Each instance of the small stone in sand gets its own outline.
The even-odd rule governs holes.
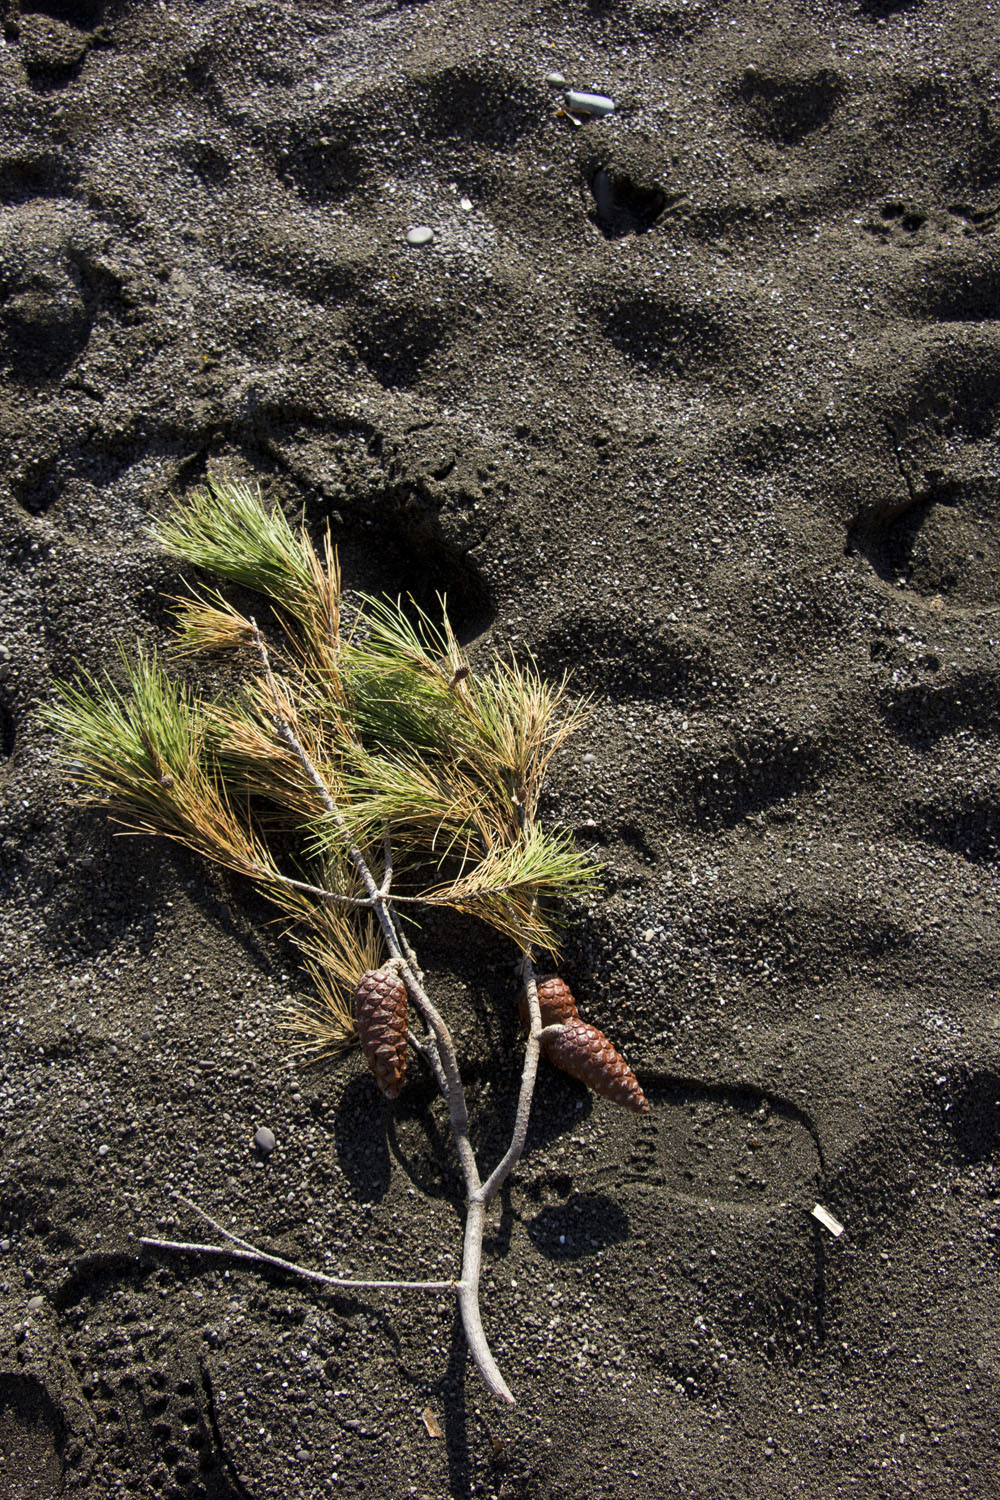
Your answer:
[[[433,229],[428,226],[417,226],[408,230],[406,237],[407,243],[413,246],[421,246],[431,243],[435,237]]]
[[[254,1136],[254,1145],[261,1154],[267,1156],[273,1152],[276,1142],[273,1132],[267,1127],[259,1127]]]
[[[569,90],[566,94],[566,105],[568,110],[599,117],[613,113],[615,109],[614,101],[607,96]]]

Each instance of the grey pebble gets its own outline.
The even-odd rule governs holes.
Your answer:
[[[546,75],[545,83],[553,87],[564,87],[566,83],[566,79],[564,75],[556,70]]]
[[[27,1306],[28,1310],[33,1311],[38,1310],[44,1306],[44,1297],[38,1293],[28,1299]]]
[[[595,116],[603,116],[614,112],[615,108],[614,101],[607,96],[570,90],[566,94],[566,102],[569,110],[577,110],[583,113]]]
[[[254,1144],[257,1150],[266,1156],[271,1154],[275,1148],[276,1142],[274,1134],[267,1126],[257,1128],[254,1138]]]
[[[428,226],[415,226],[407,231],[406,237],[407,243],[413,246],[422,246],[432,242],[435,236],[433,229]]]

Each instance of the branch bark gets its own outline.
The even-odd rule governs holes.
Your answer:
[[[454,1291],[458,1285],[454,1280],[442,1281],[364,1280],[337,1278],[264,1251],[228,1230],[193,1201],[180,1194],[175,1197],[200,1216],[231,1244],[221,1246],[201,1242],[173,1241],[150,1237],[141,1237],[139,1243],[146,1248],[188,1254],[225,1256],[243,1261],[272,1266],[307,1280],[332,1287],[354,1289],[386,1288],[408,1290]]]

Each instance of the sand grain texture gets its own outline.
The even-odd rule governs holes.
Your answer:
[[[998,851],[1000,825],[1000,49],[993,3],[820,0],[764,6],[684,0],[132,3],[6,0],[0,61],[0,1266],[0,1500],[333,1496],[589,1500],[996,1496],[1000,1194]],[[474,659],[513,646],[598,695],[595,718],[554,770],[549,805],[608,861],[605,892],[571,932],[563,971],[583,1010],[630,1058],[653,1110],[641,1121],[544,1066],[529,1149],[486,1243],[483,1317],[519,1406],[497,1411],[468,1366],[455,1320],[436,1298],[330,1299],[268,1275],[136,1258],[134,1235],[195,1233],[172,1187],[279,1252],[350,1276],[451,1275],[459,1242],[458,1185],[443,1118],[417,1075],[394,1106],[381,1102],[359,1056],[304,1072],[286,1059],[276,1007],[305,981],[262,908],[170,847],[116,838],[103,817],[75,807],[36,709],[75,666],[115,670],[117,640],[165,643],[174,571],[147,537],[149,518],[209,471],[258,478],[273,501],[333,529],[351,590],[444,592]],[[511,955],[488,937],[431,922],[420,953],[460,1039],[477,1139],[496,1160],[511,1125],[520,1045]],[[557,115],[556,68],[572,87],[613,96],[616,114],[577,128]],[[837,1241],[809,1215],[819,1200],[847,1227]],[[262,1124],[277,1140],[266,1162],[252,1148]]]

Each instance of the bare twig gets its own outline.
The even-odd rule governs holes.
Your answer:
[[[497,1366],[490,1349],[482,1324],[479,1300],[482,1248],[486,1214],[486,1205],[482,1198],[480,1189],[477,1195],[469,1195],[467,1202],[461,1281],[458,1288],[458,1297],[463,1326],[470,1352],[487,1386],[492,1394],[512,1405],[514,1398]]]
[[[177,1199],[199,1215],[230,1243],[224,1246],[198,1242],[174,1241],[142,1236],[138,1242],[145,1248],[176,1253],[225,1256],[242,1261],[272,1266],[303,1279],[338,1288],[455,1291],[458,1284],[455,1280],[445,1281],[360,1280],[334,1277],[261,1250],[251,1243],[227,1230],[195,1203],[182,1195],[176,1194]]]
[[[333,904],[354,908],[371,909],[374,903],[369,897],[354,897],[330,891],[314,884],[287,876],[279,871],[262,871],[268,880],[276,880],[281,884],[291,889],[297,890]]]
[[[428,1033],[424,1038],[418,1038],[412,1029],[408,1029],[408,1041],[412,1048],[426,1063],[433,1075],[443,1096],[447,1097],[447,1082],[441,1065],[433,1033]]]
[[[404,928],[400,925],[399,932],[400,945],[413,971],[422,985],[424,982],[424,975],[419,966],[417,956],[409,942]]]
[[[529,1122],[541,1043],[548,1038],[560,1034],[564,1029],[560,1024],[542,1028],[537,991],[537,982],[530,955],[526,953],[521,967],[528,999],[530,1026],[526,1047],[513,1136],[508,1150],[482,1187],[484,1202],[491,1202],[515,1168],[523,1151]]]
[[[378,890],[375,897],[354,897],[331,891],[319,886],[287,876],[280,872],[267,870],[260,866],[262,879],[275,880],[288,887],[333,903],[359,909],[374,909],[380,898],[385,899],[382,890]],[[391,900],[416,905],[436,905],[434,901],[418,895],[395,895]]]
[[[383,899],[388,899],[391,888],[393,872],[393,851],[390,830],[386,827],[383,837],[384,858],[383,879],[379,892]]]

